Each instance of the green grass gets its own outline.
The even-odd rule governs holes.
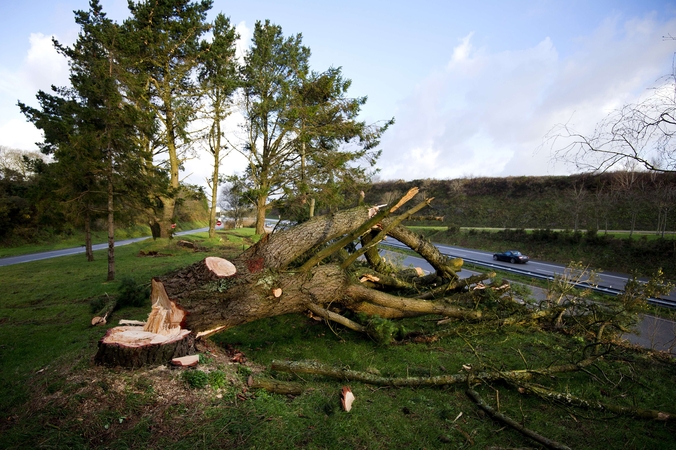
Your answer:
[[[207,374],[184,375],[188,371],[151,368],[130,370],[94,366],[92,358],[106,327],[91,327],[90,299],[117,292],[120,281],[106,283],[106,253],[97,251],[94,263],[87,263],[82,255],[0,267],[0,412],[0,448],[133,448],[182,449],[205,448],[343,449],[538,447],[529,440],[485,416],[464,393],[466,385],[431,388],[405,388],[381,387],[314,376],[274,372],[269,369],[272,360],[314,360],[334,366],[375,373],[391,377],[423,377],[464,372],[463,364],[478,370],[538,368],[582,359],[587,339],[532,327],[498,327],[451,323],[447,337],[435,342],[379,345],[360,334],[301,315],[288,315],[258,321],[217,334],[205,344],[200,370]],[[563,406],[518,393],[512,386],[494,381],[474,387],[489,404],[532,429],[573,448],[610,449],[672,448],[676,443],[675,423],[649,421]],[[660,409],[673,412],[676,404],[676,363],[641,351],[615,348],[585,371],[537,378],[534,382],[592,400],[627,406]],[[176,247],[175,241],[151,240],[119,248],[116,253],[118,279],[129,276],[145,284],[153,277],[214,254],[233,254],[256,238],[247,228],[208,239],[205,233],[189,237],[212,251],[196,253]],[[306,392],[296,398],[246,388],[247,375],[303,383]],[[120,318],[145,319],[150,305],[116,311],[108,328]],[[343,385],[349,385],[357,398],[350,414],[340,409],[339,393]],[[435,321],[422,318],[403,321],[408,330],[438,330]],[[245,364],[233,364],[229,355],[240,351],[248,358]],[[138,257],[139,251],[153,251],[172,256]]]

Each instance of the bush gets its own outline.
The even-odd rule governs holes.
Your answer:
[[[118,299],[117,308],[130,307],[141,307],[147,305],[150,295],[150,286],[137,283],[135,279],[130,277],[123,277],[118,290]]]

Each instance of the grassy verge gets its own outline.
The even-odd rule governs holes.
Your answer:
[[[432,388],[393,388],[273,372],[269,368],[271,361],[310,359],[334,366],[394,377],[424,377],[486,370],[536,368],[576,361],[588,354],[586,338],[533,327],[501,327],[452,323],[445,337],[435,342],[380,346],[361,335],[296,314],[256,322],[220,333],[201,345],[202,364],[195,370],[171,370],[161,366],[132,371],[94,366],[92,359],[105,328],[91,327],[90,299],[116,292],[120,282],[105,283],[106,263],[104,252],[97,252],[95,262],[87,263],[82,255],[0,267],[0,448],[277,448],[360,448],[364,449],[437,448],[535,447],[528,439],[483,415],[465,394],[466,384]],[[641,420],[604,412],[572,408],[524,394],[500,381],[473,387],[495,408],[533,429],[572,448],[667,448],[676,445],[675,423]],[[539,378],[535,382],[576,396],[623,406],[671,410],[676,406],[676,365],[672,360],[634,349],[610,346],[606,355],[584,371]],[[256,239],[247,228],[210,240],[203,234],[189,237],[211,250],[197,253],[177,247],[172,241],[145,241],[116,250],[118,278],[132,277],[140,283],[213,254],[235,254]],[[300,396],[277,395],[247,387],[248,375],[301,383],[307,390]],[[357,398],[350,414],[340,410],[339,395],[342,385],[349,385]],[[422,318],[404,320],[405,329],[437,331],[436,322]],[[119,318],[144,319],[148,306],[116,311],[110,325]],[[139,250],[158,252],[166,257],[139,257]]]
[[[84,234],[81,230],[77,230],[65,235],[56,235],[47,233],[35,237],[36,242],[28,243],[22,243],[12,246],[0,246],[0,257],[8,257],[76,247],[84,247],[85,238]],[[115,231],[115,237],[116,241],[135,238],[152,236],[149,226],[139,225],[131,227],[125,228],[117,228]],[[184,231],[206,227],[209,223],[195,222],[177,223],[176,231]],[[107,231],[103,230],[97,230],[92,232],[92,243],[97,244],[106,243],[108,239]]]

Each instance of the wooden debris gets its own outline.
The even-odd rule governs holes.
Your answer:
[[[188,367],[193,367],[199,364],[199,355],[189,355],[187,356],[180,357],[171,359],[171,364],[175,366]]]
[[[495,419],[508,425],[531,439],[552,449],[559,450],[571,450],[570,447],[549,439],[527,428],[505,415],[496,411],[483,401],[477,392],[469,388],[466,392],[469,397],[483,410]]]
[[[269,392],[284,395],[290,395],[295,396],[300,395],[306,390],[301,384],[271,379],[255,378],[253,376],[249,376],[247,384],[250,388],[257,389],[263,389]]]
[[[341,405],[344,411],[348,412],[351,410],[355,397],[350,388],[346,386],[344,386],[341,391],[340,397],[341,399]]]
[[[206,267],[210,270],[216,275],[220,277],[227,277],[235,275],[237,271],[236,267],[229,261],[225,259],[217,257],[207,257],[205,260]]]
[[[363,283],[364,282],[368,281],[376,283],[380,281],[380,278],[376,276],[369,274],[363,274],[359,281]]]
[[[143,326],[147,323],[145,321],[133,320],[124,319],[120,319],[118,324],[120,325],[137,326]]]
[[[97,316],[93,318],[92,317],[91,325],[94,326],[100,325],[104,325],[108,322],[106,320],[107,314],[103,317]]]

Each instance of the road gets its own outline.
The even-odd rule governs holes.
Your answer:
[[[555,276],[563,274],[567,266],[548,262],[531,260],[526,264],[514,264],[493,260],[493,253],[441,244],[435,244],[444,255],[462,258],[466,263],[479,265],[486,267],[537,278],[551,279]],[[607,272],[599,272],[598,277],[596,291],[615,295],[621,292],[630,277],[626,274]],[[653,303],[669,307],[676,308],[676,289],[668,295],[652,300]],[[388,239],[385,244],[397,247],[403,247],[401,243]]]
[[[0,267],[16,264],[41,260],[76,254],[85,253],[85,246],[80,246],[80,247],[58,250],[37,253],[10,257],[0,258]],[[116,247],[122,246],[148,239],[151,237],[149,236],[114,242]],[[208,228],[201,228],[199,229],[189,230],[175,233],[174,235],[177,236],[192,234],[198,232],[208,231]],[[108,249],[108,242],[100,244],[92,245],[93,251]]]

